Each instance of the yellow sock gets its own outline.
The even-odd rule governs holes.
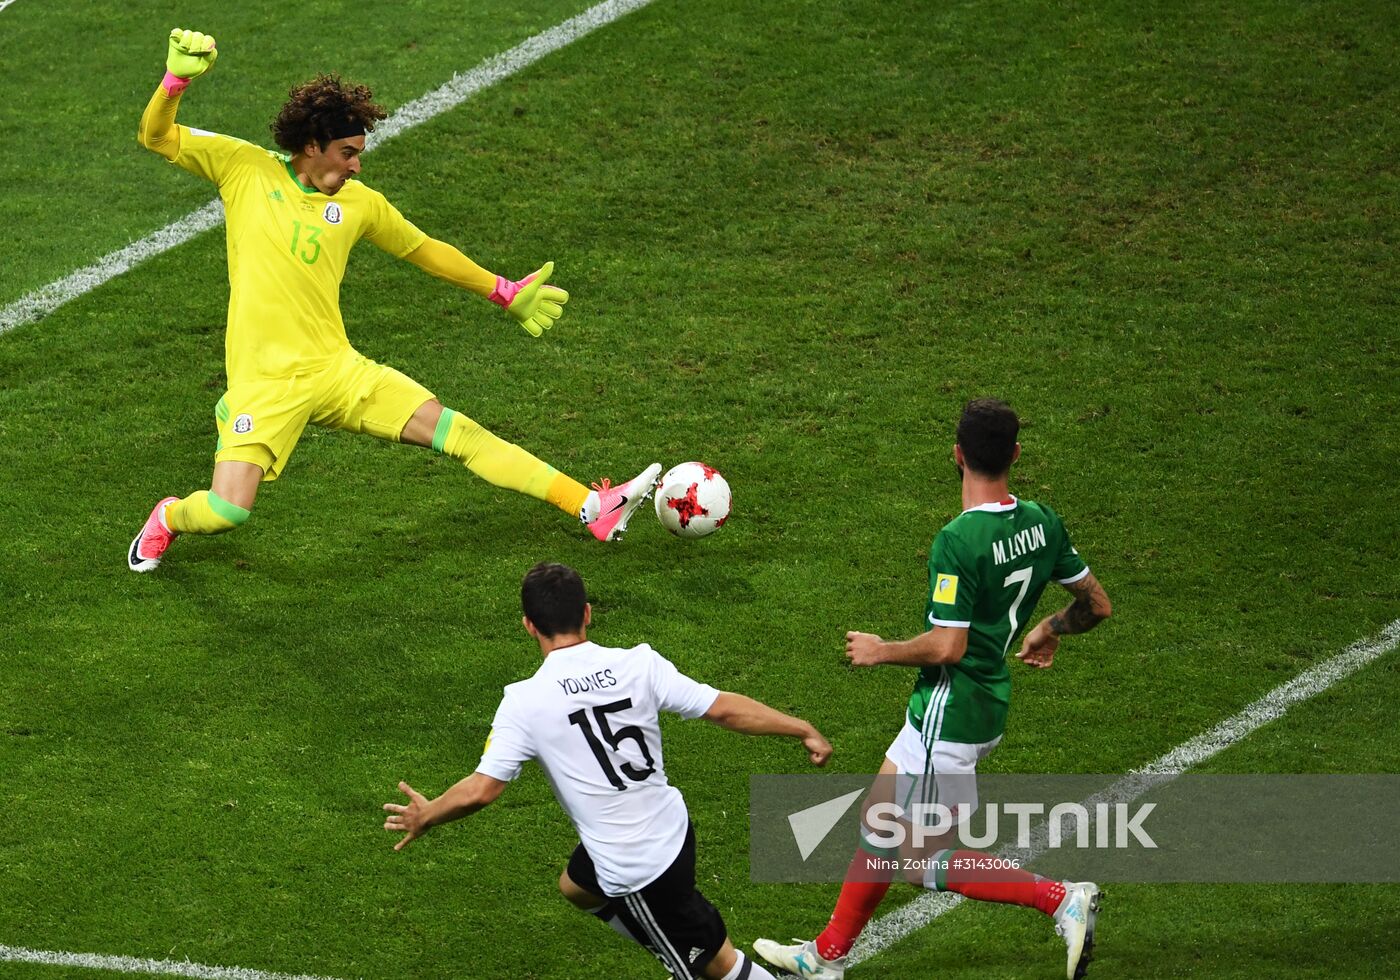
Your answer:
[[[433,448],[461,461],[476,475],[497,486],[516,491],[547,502],[574,516],[578,515],[590,491],[521,448],[499,438],[466,416],[444,408],[435,431]]]
[[[210,491],[201,490],[168,506],[165,512],[165,521],[170,530],[180,533],[215,534],[229,531],[245,522],[250,515],[250,511],[232,504]]]
[[[547,501],[571,516],[579,516],[590,491],[580,483],[564,474],[556,472],[545,496]]]

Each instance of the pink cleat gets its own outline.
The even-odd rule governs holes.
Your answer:
[[[605,478],[600,485],[594,484],[594,492],[590,494],[579,517],[594,536],[601,541],[615,541],[620,540],[633,513],[652,493],[661,470],[660,463],[653,463],[635,478],[618,487],[612,487],[609,480]]]
[[[131,543],[128,556],[128,565],[131,570],[137,572],[147,572],[155,569],[159,564],[162,556],[178,533],[169,529],[164,520],[165,509],[180,498],[170,496],[159,501],[152,511],[141,531]]]

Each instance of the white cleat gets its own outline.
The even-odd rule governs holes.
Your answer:
[[[795,945],[782,945],[770,940],[760,938],[754,941],[754,950],[766,961],[804,980],[844,980],[846,957],[841,957],[835,960],[826,960],[818,953],[814,940],[795,940]]]
[[[1092,957],[1097,913],[1101,902],[1101,892],[1097,885],[1091,882],[1064,882],[1066,894],[1054,916],[1056,933],[1064,939],[1067,945],[1067,980],[1080,980],[1084,977]]]

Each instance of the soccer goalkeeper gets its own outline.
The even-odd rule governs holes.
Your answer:
[[[139,144],[216,185],[225,206],[230,293],[226,338],[227,391],[215,407],[218,437],[211,489],[160,500],[130,547],[127,564],[135,572],[152,571],[178,533],[213,534],[233,529],[248,520],[260,482],[277,479],[308,422],[431,448],[453,457],[490,483],[541,499],[580,519],[599,540],[617,540],[661,470],[656,463],[620,487],[603,480],[592,491],[515,445],[505,442],[466,416],[443,406],[429,390],[393,368],[373,362],[350,347],[339,311],[339,289],[351,247],[361,239],[499,305],[534,338],[559,318],[569,294],[548,283],[552,262],[517,282],[488,272],[449,244],[430,238],[402,216],[383,196],[357,180],[367,131],[387,115],[366,87],[347,83],[335,75],[321,75],[293,89],[271,128],[281,153],[174,122],[184,88],[214,65],[218,54],[213,36],[177,28],[169,34],[167,72],[140,118]]]

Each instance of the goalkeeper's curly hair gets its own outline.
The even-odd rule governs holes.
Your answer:
[[[373,94],[367,86],[348,83],[337,74],[318,74],[316,78],[298,85],[290,91],[289,98],[270,127],[277,145],[288,152],[297,153],[314,139],[323,151],[333,138],[332,133],[348,122],[358,122],[367,132],[372,131],[376,122],[387,117],[386,109],[373,101]]]

